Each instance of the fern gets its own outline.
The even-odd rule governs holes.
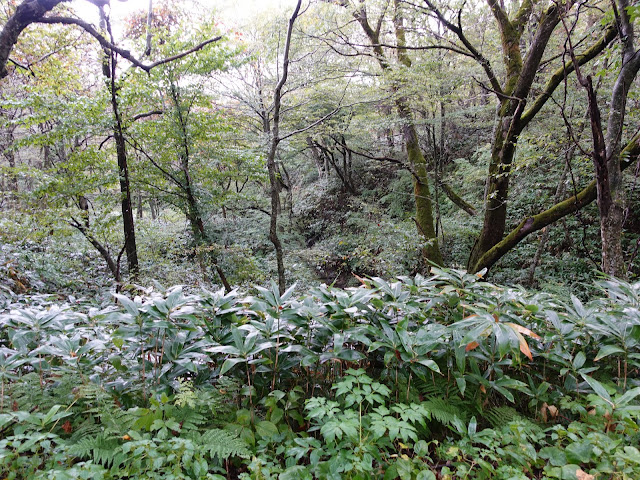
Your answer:
[[[445,399],[437,397],[432,397],[423,402],[424,407],[429,411],[433,419],[444,425],[452,425],[456,418],[466,421],[468,416],[464,404],[458,400],[457,402],[455,398]]]
[[[208,453],[211,459],[219,465],[228,458],[233,457],[248,458],[251,454],[245,442],[232,433],[221,429],[211,429],[202,434],[193,434],[192,439],[202,450]]]
[[[91,459],[96,463],[108,468],[111,466],[116,467],[124,462],[125,457],[122,451],[120,439],[119,438],[101,433],[94,437],[84,438],[69,447],[68,452],[74,456],[83,459]]]
[[[104,432],[104,428],[100,424],[96,423],[93,417],[89,417],[89,418],[79,425],[75,427],[69,440],[73,445],[82,439],[98,436],[100,434]]]
[[[185,431],[194,430],[208,422],[208,418],[203,414],[192,408],[176,408],[171,410],[171,417],[181,424],[181,428]]]
[[[495,429],[501,428],[511,422],[521,418],[515,409],[507,406],[501,407],[495,407],[491,408],[484,412],[484,417],[491,425]]]

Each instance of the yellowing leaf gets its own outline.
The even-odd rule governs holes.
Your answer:
[[[522,334],[527,335],[535,339],[539,340],[542,338],[541,337],[529,329],[518,324],[510,322],[506,324],[518,332]]]
[[[532,355],[530,349],[526,340],[520,333],[516,332],[517,337],[519,341],[519,347],[521,352],[532,361],[533,360]]]

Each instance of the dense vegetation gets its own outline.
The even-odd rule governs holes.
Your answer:
[[[62,304],[31,296],[32,306],[6,301],[10,313],[0,316],[3,328],[0,379],[2,383],[0,470],[8,478],[327,478],[433,479],[438,478],[550,479],[637,478],[640,473],[638,384],[637,373],[640,363],[640,285],[609,281],[598,284],[605,297],[590,302],[494,286],[464,272],[433,269],[433,277],[402,278],[395,283],[372,277],[359,287],[345,290],[323,286],[300,298],[293,297],[291,288],[281,296],[276,285],[244,299],[234,291],[185,295],[179,287],[165,292],[148,291],[132,300],[118,295],[121,306],[93,304],[82,299]]]
[[[241,20],[204,2],[168,0],[120,3],[107,0],[3,0],[0,9],[0,479],[153,478],[454,480],[459,479],[640,479],[640,247],[638,80],[640,57],[635,32],[640,6],[627,0],[536,1],[293,0],[281,8],[246,0]]]

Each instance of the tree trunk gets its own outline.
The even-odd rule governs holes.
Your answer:
[[[20,35],[24,29],[41,18],[48,12],[54,8],[59,4],[71,0],[24,0],[16,9],[13,15],[9,18],[0,32],[0,80],[9,74],[6,67],[10,54]]]
[[[540,213],[524,219],[506,236],[479,259],[476,265],[478,271],[490,267],[511,250],[521,241],[529,235],[546,227],[593,202],[597,197],[596,181],[594,180],[576,195],[570,197]],[[640,154],[640,134],[636,134],[628,143],[619,156],[621,160],[621,170],[625,169],[637,161]]]
[[[398,97],[395,101],[396,108],[402,123],[402,132],[410,168],[413,173],[413,180],[414,200],[416,211],[415,221],[418,232],[425,240],[425,244],[423,248],[423,256],[425,260],[441,265],[442,260],[435,232],[431,195],[429,190],[426,161],[419,145],[417,131],[406,98]],[[382,70],[386,72],[391,72],[391,66],[385,56],[381,46],[379,27],[376,31],[370,25],[364,4],[361,4],[353,14],[367,36],[376,58]],[[394,20],[398,60],[406,67],[411,66],[411,61],[404,48],[406,45],[404,28],[399,6],[399,0],[394,0],[395,11]],[[393,90],[397,93],[398,87],[394,85]]]
[[[282,75],[278,82],[274,91],[273,112],[273,116],[272,127],[270,131],[270,140],[269,149],[267,157],[267,165],[270,187],[270,194],[271,206],[270,217],[269,238],[274,247],[276,258],[279,290],[281,295],[286,291],[286,282],[284,265],[282,244],[278,235],[279,191],[279,181],[277,177],[278,170],[275,159],[278,146],[281,140],[279,136],[280,114],[282,95],[282,90],[287,80],[290,61],[289,57],[292,33],[294,24],[298,16],[301,6],[301,0],[298,0],[293,13],[289,20],[283,56],[283,62]],[[269,123],[265,122],[265,128]]]
[[[128,164],[125,139],[119,107],[118,96],[118,88],[116,84],[116,59],[115,54],[112,50],[104,49],[105,57],[103,61],[103,73],[106,79],[109,90],[113,116],[113,132],[119,171],[119,181],[121,196],[121,208],[123,220],[124,241],[129,273],[133,278],[137,275],[139,267],[135,234],[135,229]],[[101,19],[109,32],[113,44],[113,38],[110,25],[104,12],[101,8]]]
[[[189,220],[196,246],[196,254],[203,265],[202,260],[205,252],[200,251],[200,247],[207,246],[211,243],[206,232],[193,186],[190,174],[190,146],[187,128],[187,122],[182,110],[183,107],[180,98],[176,85],[171,84],[170,89],[172,98],[176,112],[177,121],[180,129],[181,142],[183,151],[179,154],[181,169],[185,180],[181,186],[185,194],[187,202],[187,219]],[[214,252],[209,252],[208,256],[227,293],[232,290],[231,286],[224,272],[217,262]]]
[[[591,76],[583,77],[577,67],[576,72],[579,82],[587,91],[593,146],[592,156],[594,165],[598,207],[600,215],[600,227],[602,246],[602,269],[604,273],[623,278],[626,274],[621,242],[624,217],[625,193],[622,172],[621,140],[623,135],[624,121],[629,90],[640,69],[640,51],[634,51],[635,36],[632,21],[627,10],[629,6],[628,0],[615,0],[614,10],[622,54],[620,71],[614,85],[610,102],[606,136],[603,131],[599,107]],[[569,36],[570,53],[575,64],[574,50]]]
[[[14,136],[14,130],[11,126],[3,129],[0,135],[0,149],[10,168],[9,175],[8,173],[7,189],[12,192],[11,198],[14,198],[18,191],[18,178],[15,171],[16,166],[15,151],[13,150]]]

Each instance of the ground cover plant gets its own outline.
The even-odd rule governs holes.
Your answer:
[[[433,268],[430,275],[387,281],[377,278],[360,279],[361,287],[341,289],[324,285],[297,296],[292,287],[281,296],[276,285],[246,297],[235,291],[184,293],[180,287],[115,295],[112,303],[78,299],[66,303],[46,297],[5,296],[6,313],[0,314],[0,478],[67,478],[418,479],[631,479],[640,476],[640,380],[640,285],[605,279],[597,283],[598,294],[590,301],[493,285],[463,271]]]

